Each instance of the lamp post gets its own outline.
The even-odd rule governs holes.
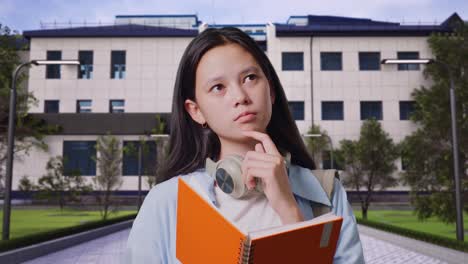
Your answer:
[[[33,60],[28,62],[23,63],[17,66],[13,73],[12,78],[12,85],[10,93],[9,112],[8,135],[7,158],[6,170],[5,189],[5,195],[3,203],[3,219],[2,236],[2,240],[8,240],[9,238],[11,209],[11,200],[12,178],[14,147],[15,126],[16,108],[16,99],[17,95],[16,88],[16,80],[19,73],[22,68],[31,65],[80,65],[80,62],[76,60]]]
[[[140,142],[138,150],[138,211],[140,210],[142,203],[142,172],[141,174],[142,168],[142,145],[141,143],[143,142]],[[170,135],[166,134],[152,134],[148,136],[151,138],[169,137],[168,136]]]
[[[157,164],[159,167],[161,156],[159,155],[163,154],[164,155],[162,151],[164,151],[164,143],[160,145],[157,143],[159,143],[161,139],[169,138],[169,134],[151,134],[150,137],[153,138],[156,143],[156,154]],[[155,185],[157,181],[157,180],[155,177]],[[159,149],[161,146],[162,150]],[[157,176],[159,175],[154,175]]]
[[[327,138],[330,144],[331,149],[330,151],[331,169],[334,169],[333,150],[333,144],[331,139],[329,135],[325,134],[303,134],[304,137],[321,137],[323,136]]]
[[[142,203],[141,188],[141,181],[142,175],[141,171],[142,167],[142,142],[140,142],[140,143],[138,146],[138,210],[139,212]]]
[[[461,184],[459,172],[458,142],[457,132],[456,117],[456,102],[454,84],[453,75],[449,65],[443,62],[437,60],[431,59],[383,59],[380,64],[426,64],[435,63],[441,65],[447,72],[449,76],[450,86],[450,99],[451,121],[452,138],[453,164],[454,173],[455,189],[456,211],[456,226],[457,240],[464,241],[463,213],[463,208],[461,196]]]

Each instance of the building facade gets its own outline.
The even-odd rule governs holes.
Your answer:
[[[13,190],[17,190],[20,178],[25,175],[35,181],[46,173],[45,165],[51,156],[67,156],[71,162],[67,165],[69,169],[79,169],[89,182],[98,173],[92,156],[96,154],[94,145],[98,136],[110,133],[118,137],[123,145],[134,143],[143,138],[150,140],[151,129],[156,125],[155,115],[159,114],[167,121],[170,116],[173,90],[178,64],[186,47],[193,38],[206,28],[232,26],[240,28],[257,41],[271,61],[282,83],[294,117],[301,133],[305,134],[314,123],[328,132],[335,148],[341,139],[358,139],[362,121],[372,116],[377,118],[396,143],[416,129],[409,119],[413,107],[411,92],[422,85],[429,86],[431,80],[426,80],[422,73],[424,66],[412,65],[382,65],[380,60],[391,58],[432,58],[427,39],[432,32],[451,32],[451,22],[461,19],[455,14],[439,25],[408,25],[357,18],[322,16],[291,16],[286,23],[211,25],[199,21],[197,15],[116,16],[115,24],[104,26],[31,30],[23,33],[30,43],[29,59],[79,59],[81,66],[60,66],[32,67],[29,71],[28,88],[40,102],[29,111],[50,123],[60,124],[63,129],[59,134],[45,137],[50,149],[46,152],[34,150],[21,160],[15,161],[14,167]],[[122,172],[125,177],[121,191],[136,191],[138,186],[137,158],[124,155]],[[156,149],[152,147],[153,154],[147,154],[143,166],[150,168]],[[148,191],[148,185],[144,179],[142,188]],[[406,186],[398,186],[395,190],[407,190]],[[401,161],[397,161],[398,170],[402,170]]]

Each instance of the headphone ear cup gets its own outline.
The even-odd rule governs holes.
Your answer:
[[[219,161],[216,170],[216,180],[219,187],[226,193],[227,193],[236,199],[240,199],[248,193],[248,190],[243,181],[241,168],[242,166],[243,157],[239,155],[230,155]]]
[[[242,176],[242,167],[243,157],[239,155],[234,154],[227,156],[223,159],[216,162],[213,161],[209,158],[206,159],[205,168],[209,175],[214,178],[219,188],[224,192],[236,199],[240,199],[250,192],[247,187],[244,183]],[[256,182],[255,190],[262,193],[264,192],[263,187],[263,181],[259,178],[255,178]],[[287,167],[289,167],[290,158],[290,154],[288,152],[285,158]]]
[[[213,176],[215,172],[217,165],[218,164],[209,158],[206,158],[205,163],[205,169],[207,173],[211,176]]]

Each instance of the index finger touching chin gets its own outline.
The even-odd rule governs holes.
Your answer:
[[[268,134],[263,133],[255,131],[241,131],[244,135],[249,136],[261,142],[264,148],[266,153],[278,155],[280,155],[279,151],[277,149],[274,143],[271,139]]]

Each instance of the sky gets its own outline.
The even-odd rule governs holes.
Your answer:
[[[168,14],[197,14],[199,20],[209,23],[224,24],[266,23],[268,22],[285,23],[290,15],[323,15],[365,18],[382,21],[429,24],[440,23],[456,11],[464,20],[468,20],[468,0],[448,0],[444,1],[428,0],[354,0],[343,1],[331,0],[322,1],[306,0],[232,0],[228,1],[210,0],[118,0],[0,0],[0,24],[7,26],[17,31],[41,29],[41,23],[70,23],[113,23],[115,15],[145,15]]]

